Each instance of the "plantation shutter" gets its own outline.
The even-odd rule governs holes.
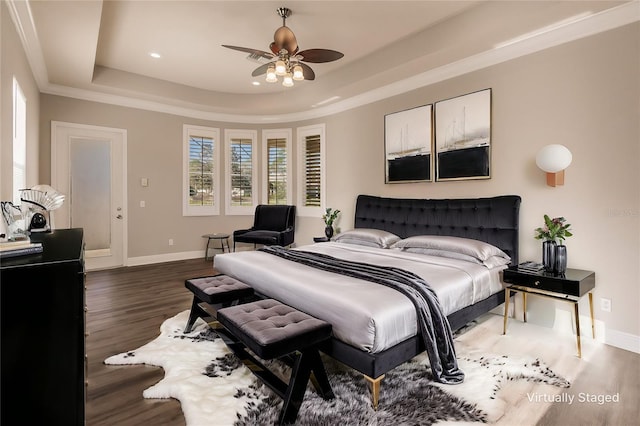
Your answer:
[[[231,140],[231,206],[252,206],[252,187],[253,147],[251,139],[243,139],[237,138]]]
[[[305,165],[304,200],[304,206],[313,207],[321,207],[321,142],[320,135],[316,135],[306,136],[305,141]]]
[[[214,181],[213,177],[214,171],[213,161],[214,149],[214,140],[208,137],[192,135],[189,139],[189,206],[213,206],[215,202],[214,197]]]
[[[287,200],[287,148],[286,144],[287,140],[283,138],[267,139],[268,159],[268,170],[267,174],[268,196],[268,204],[286,204]]]

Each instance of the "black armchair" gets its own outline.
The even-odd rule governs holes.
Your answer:
[[[296,207],[292,205],[258,205],[255,211],[253,228],[233,231],[234,251],[235,251],[236,242],[249,243],[265,245],[275,245],[286,246],[294,243],[294,235]]]

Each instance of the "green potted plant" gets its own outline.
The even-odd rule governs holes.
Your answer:
[[[341,210],[334,210],[331,208],[326,208],[325,212],[322,217],[325,223],[325,234],[328,239],[332,237],[334,232],[333,225],[334,222],[337,218]]]
[[[535,239],[543,240],[542,253],[542,262],[547,272],[564,273],[566,269],[567,259],[567,252],[566,247],[563,243],[565,239],[573,235],[570,230],[570,224],[566,223],[566,219],[563,217],[550,218],[546,213],[544,216],[544,226],[535,229]]]

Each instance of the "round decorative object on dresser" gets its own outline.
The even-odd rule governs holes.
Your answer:
[[[334,231],[333,227],[329,225],[325,227],[325,234],[328,239],[331,239],[334,233]]]
[[[558,274],[563,274],[566,272],[567,264],[567,247],[564,245],[557,245],[555,252],[555,266],[554,271]]]
[[[546,272],[553,272],[555,268],[556,251],[557,243],[553,240],[547,240],[542,243],[542,262]]]

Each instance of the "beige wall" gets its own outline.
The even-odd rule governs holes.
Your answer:
[[[257,126],[212,122],[92,102],[81,101],[58,96],[42,95],[41,135],[43,141],[50,141],[50,121],[59,121],[127,129],[127,153],[128,207],[126,213],[128,221],[128,254],[130,258],[203,250],[205,242],[200,235],[215,232],[228,232],[252,225],[253,218],[248,216],[226,216],[202,217],[182,216],[182,140],[183,124],[219,127],[223,138],[223,129],[252,128]],[[50,160],[41,163],[43,175],[50,176]],[[43,156],[50,159],[50,145],[46,142],[42,147]],[[140,180],[144,177],[149,179],[149,187],[141,187]],[[174,240],[174,246],[167,245],[170,238]],[[141,200],[145,201],[146,207],[140,208]],[[224,214],[224,204],[220,212]],[[224,186],[224,177],[220,182]]]
[[[327,130],[328,205],[345,212],[337,224],[344,229],[351,228],[355,196],[360,193],[399,197],[472,197],[518,193],[523,199],[521,214],[521,259],[540,260],[540,242],[533,238],[533,229],[541,224],[543,214],[568,217],[575,235],[567,241],[570,267],[593,270],[597,273],[596,303],[602,297],[612,299],[612,313],[605,313],[596,308],[596,317],[606,323],[607,332],[619,339],[630,338],[636,346],[640,328],[639,306],[640,262],[639,119],[640,114],[639,61],[640,25],[635,24],[580,40],[339,114],[310,122],[278,124],[272,127],[291,127],[324,122]],[[41,176],[49,174],[49,122],[55,120],[122,128],[128,130],[129,257],[202,250],[204,243],[199,235],[212,231],[229,231],[251,224],[248,216],[186,217],[181,216],[181,134],[183,122],[225,128],[260,128],[232,123],[216,123],[47,95],[41,96]],[[383,118],[385,114],[486,88],[492,88],[492,178],[488,180],[384,185]],[[535,167],[534,158],[540,147],[551,143],[563,143],[573,152],[573,162],[566,173],[566,185],[556,188],[546,187],[543,173]],[[530,321],[561,328],[570,326],[568,306],[531,297]],[[296,240],[300,246],[322,232],[321,218],[299,218]],[[140,177],[149,177],[151,186],[143,189],[139,184]],[[588,306],[584,300],[579,308],[586,314]],[[172,248],[166,243],[172,236],[176,243]],[[138,207],[140,199],[146,201],[147,208]]]
[[[637,23],[514,60],[389,99],[328,119],[330,180],[329,205],[342,209],[345,213],[339,224],[347,229],[352,225],[354,195],[359,192],[396,197],[434,198],[491,196],[501,194],[519,194],[522,198],[520,221],[520,258],[541,261],[541,243],[533,238],[535,228],[542,225],[542,215],[565,216],[572,225],[574,236],[568,239],[569,267],[596,271],[596,317],[606,323],[607,333],[617,329],[616,339],[636,338],[633,344],[637,351],[640,332],[640,135],[640,27]],[[384,184],[383,154],[384,150],[383,115],[490,87],[492,91],[492,167],[490,180],[402,184]],[[565,186],[553,188],[545,185],[544,173],[535,166],[535,155],[540,148],[551,143],[562,143],[573,152],[573,162],[566,172]],[[565,329],[570,326],[570,304],[550,303],[548,299],[530,298],[529,321]],[[599,309],[599,298],[612,299],[612,312],[608,313]],[[581,313],[588,315],[588,301],[580,302]]]
[[[0,2],[1,39],[0,44],[0,148],[0,200],[9,200],[13,199],[12,188],[12,164],[13,154],[12,143],[13,121],[13,78],[16,78],[26,98],[27,114],[27,186],[30,187],[40,183],[39,178],[39,118],[40,104],[39,91],[35,81],[14,25],[10,16],[5,2]]]
[[[352,225],[354,194],[362,192],[385,196],[427,198],[491,196],[501,194],[519,194],[522,198],[520,244],[521,259],[541,260],[541,243],[533,238],[535,228],[542,225],[542,215],[565,216],[572,225],[574,236],[567,240],[570,267],[596,271],[596,317],[607,323],[607,328],[638,336],[640,332],[640,142],[640,25],[634,24],[514,60],[341,114],[326,121],[331,136],[329,149],[330,179],[329,205],[342,209],[345,213],[340,223],[345,229]],[[492,179],[486,180],[384,185],[383,150],[383,118],[385,114],[479,90],[492,87]],[[540,148],[550,143],[561,143],[573,152],[573,162],[566,172],[565,186],[553,188],[546,186],[544,173],[535,166],[535,155]],[[557,307],[545,299],[531,298],[529,321],[564,328],[570,323],[570,305],[558,302]],[[612,299],[612,313],[599,311],[600,297]],[[580,303],[581,312],[588,315],[588,304],[586,300]]]

